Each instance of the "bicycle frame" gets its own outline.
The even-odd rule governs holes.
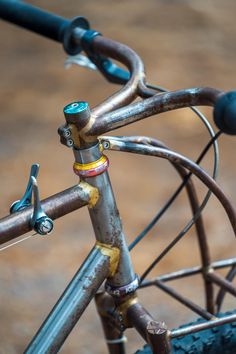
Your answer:
[[[88,205],[91,220],[96,240],[95,245],[24,353],[56,353],[60,348],[90,302],[95,296],[105,332],[110,353],[124,353],[123,329],[130,326],[135,327],[152,348],[153,353],[170,353],[170,338],[180,336],[200,329],[196,328],[169,332],[164,323],[155,321],[139,302],[135,291],[139,285],[133,269],[108,173],[108,160],[102,152],[108,147],[115,150],[132,152],[166,158],[178,168],[184,179],[187,170],[199,177],[217,197],[225,209],[234,231],[236,230],[235,210],[230,202],[211,177],[189,160],[165,148],[146,146],[140,141],[135,145],[130,142],[123,142],[107,137],[102,138],[100,135],[161,112],[186,107],[204,105],[214,107],[225,92],[210,88],[195,88],[159,94],[146,86],[143,62],[134,51],[124,45],[98,35],[93,40],[92,45],[93,51],[103,56],[115,59],[126,65],[130,73],[130,79],[123,88],[101,104],[91,110],[91,114],[80,117],[78,121],[66,116],[66,122],[77,140],[73,148],[75,159],[74,171],[80,176],[81,181],[78,185],[45,200],[42,204],[47,214],[54,220],[72,211]],[[205,281],[207,310],[206,311],[183,299],[183,303],[209,320],[204,328],[208,328],[236,320],[236,315],[215,320],[212,290],[212,283],[218,283],[224,289],[235,295],[236,291],[229,282],[216,274],[215,268],[236,265],[236,260],[226,261],[217,266],[211,263],[206,240],[199,216],[197,223]],[[0,220],[0,243],[4,243],[27,232],[32,229],[29,223],[32,213],[31,207]],[[81,46],[83,36],[87,30],[71,26],[74,45]],[[117,307],[123,317],[114,329],[108,321],[116,321],[108,312]],[[190,181],[188,185],[190,203],[194,211],[198,209],[193,187]],[[143,282],[142,287],[154,284],[164,287],[160,279]],[[201,270],[186,270],[175,276],[182,277]],[[136,103],[132,103],[138,96],[145,99]],[[104,280],[108,295],[102,292]],[[166,286],[165,291],[172,292]],[[98,161],[103,162],[98,167]],[[83,176],[81,171],[87,171]]]

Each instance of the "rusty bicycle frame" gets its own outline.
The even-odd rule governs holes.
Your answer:
[[[42,206],[49,217],[54,220],[87,205],[95,235],[95,245],[25,351],[25,353],[57,353],[91,300],[95,298],[103,326],[110,354],[125,354],[125,347],[123,333],[126,328],[134,327],[151,347],[154,354],[171,352],[171,339],[226,323],[236,321],[236,315],[225,316],[220,318],[216,317],[216,306],[213,295],[213,284],[217,284],[220,288],[218,299],[222,300],[226,291],[236,296],[236,290],[230,281],[235,275],[236,258],[212,263],[201,215],[196,220],[196,228],[202,262],[201,266],[162,275],[155,279],[139,281],[133,269],[127,245],[108,173],[108,160],[104,153],[105,149],[110,149],[160,157],[170,161],[184,180],[189,172],[197,176],[220,201],[236,235],[236,215],[234,207],[214,180],[195,163],[185,157],[170,150],[159,142],[145,137],[121,139],[100,135],[145,118],[167,111],[192,106],[215,106],[216,102],[223,96],[225,92],[210,88],[194,88],[158,94],[146,85],[143,61],[134,51],[125,45],[106,38],[97,34],[91,43],[91,47],[94,53],[119,61],[128,68],[130,75],[128,82],[112,96],[91,110],[87,107],[85,114],[72,115],[79,103],[71,103],[65,110],[66,125],[60,129],[69,129],[73,139],[73,150],[75,158],[74,170],[80,177],[80,183],[43,201]],[[136,289],[154,285],[158,287],[207,320],[206,322],[171,331],[159,318],[156,322],[139,301]],[[24,234],[32,229],[30,220],[34,207],[29,207],[0,219],[0,245]],[[203,275],[206,298],[206,309],[202,308],[166,285],[166,282],[200,273]],[[197,197],[192,180],[189,177],[186,187],[193,214],[199,209]],[[87,30],[72,26],[70,39],[75,47],[80,45]],[[216,272],[218,268],[231,267],[228,276],[224,278]],[[138,102],[132,103],[137,97],[142,98]]]

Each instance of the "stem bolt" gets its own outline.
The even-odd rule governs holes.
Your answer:
[[[74,143],[72,139],[68,139],[67,141],[66,139],[66,144],[68,147],[72,147]]]
[[[110,145],[109,141],[103,141],[102,145],[103,145],[104,150],[108,150],[110,146]]]

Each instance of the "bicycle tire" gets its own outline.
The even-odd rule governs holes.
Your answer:
[[[178,354],[231,354],[236,353],[236,322],[233,322],[209,329],[204,330],[199,332],[187,335],[183,337],[176,338],[171,341],[171,353]],[[135,352],[135,354],[152,354],[151,348],[146,344],[143,348]],[[183,328],[192,325],[201,323],[206,321],[200,318],[199,319],[191,323],[180,326],[179,328]],[[222,313],[217,316],[221,317],[227,315],[231,315],[236,313],[236,310],[232,312]]]

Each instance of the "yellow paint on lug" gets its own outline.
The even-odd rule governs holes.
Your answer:
[[[104,150],[103,144],[101,143],[99,143],[99,150],[102,154]]]
[[[89,171],[89,170],[97,168],[104,164],[107,160],[107,157],[104,155],[102,155],[101,158],[93,162],[83,164],[81,163],[75,162],[74,165],[74,169],[78,170],[79,171]]]
[[[135,304],[137,304],[139,301],[136,293],[135,293],[130,296],[122,303],[117,307],[117,311],[122,317],[124,323],[126,327],[127,328],[132,327],[132,324],[130,324],[128,319],[127,316],[127,312],[129,308]]]
[[[126,314],[127,310],[133,305],[138,303],[139,302],[136,293],[133,294],[129,297],[128,297],[126,301],[119,305],[119,309],[122,314]]]
[[[97,241],[95,245],[95,247],[99,249],[103,255],[105,255],[109,257],[110,259],[110,269],[109,276],[113,276],[116,272],[118,265],[120,257],[120,252],[119,248],[109,245],[110,244],[101,243]]]
[[[79,184],[80,187],[87,193],[88,193],[90,198],[89,199],[88,206],[89,208],[93,208],[96,204],[99,199],[99,193],[98,189],[83,181],[82,180]]]

